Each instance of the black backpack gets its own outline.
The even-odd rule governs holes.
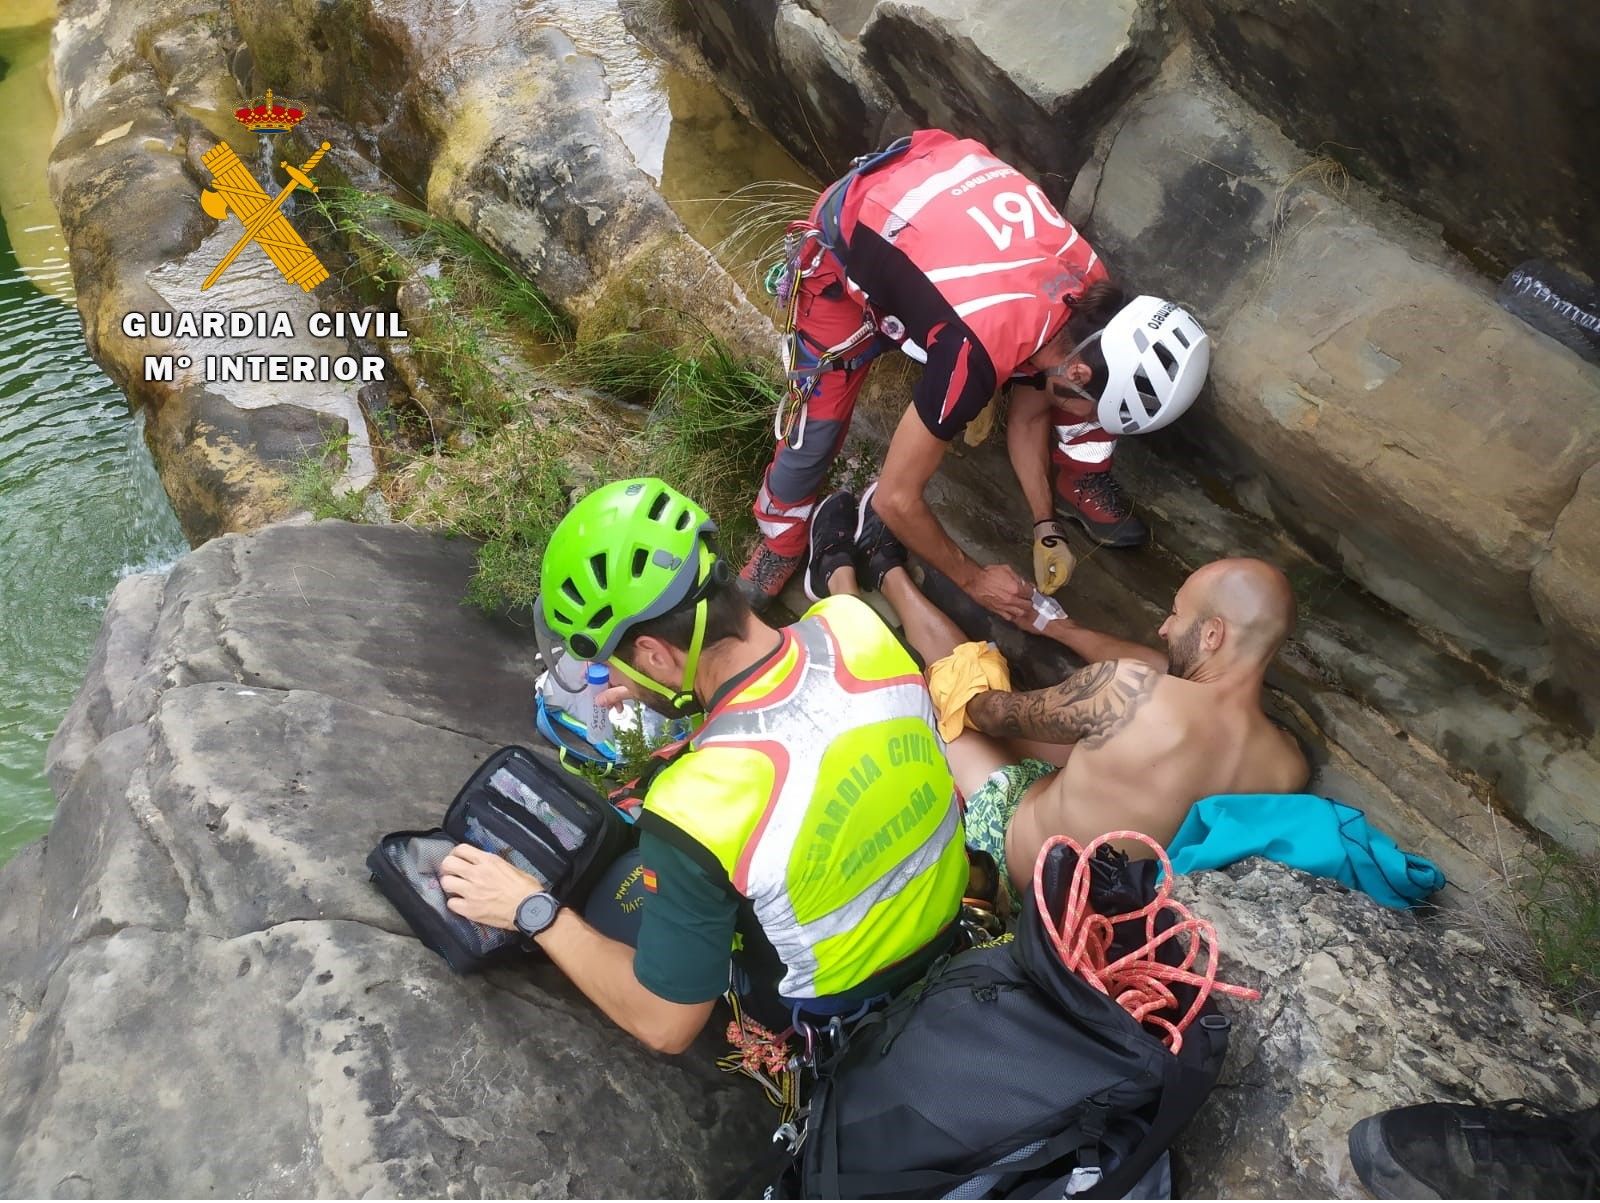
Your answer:
[[[923,981],[853,1028],[842,1050],[820,1066],[804,1143],[778,1191],[816,1198],[956,1197],[961,1198],[1121,1198],[1142,1181],[1207,1096],[1222,1066],[1229,1024],[1209,1000],[1187,1032],[1177,1056],[1111,998],[1065,968],[1048,939],[1030,890],[1015,940],[967,950],[937,966]],[[1106,847],[1092,864],[1091,906],[1107,916],[1137,910],[1154,896],[1156,863],[1129,860]],[[1045,894],[1059,918],[1077,854],[1058,845],[1043,866]],[[1146,942],[1143,921],[1120,924],[1112,957]],[[1176,963],[1180,952],[1171,941],[1161,946],[1161,959]],[[1185,1009],[1195,996],[1182,986],[1174,988]]]
[[[418,936],[458,973],[474,972],[521,949],[536,949],[517,933],[483,926],[450,912],[439,879],[439,866],[457,843],[469,843],[502,856],[540,880],[563,903],[581,907],[598,877],[632,844],[632,830],[624,817],[586,783],[551,764],[547,758],[517,745],[498,750],[473,773],[449,806],[441,828],[394,832],[384,836],[366,859],[373,881]]]

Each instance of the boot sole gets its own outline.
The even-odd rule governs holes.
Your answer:
[[[1133,548],[1142,546],[1148,542],[1148,533],[1125,535],[1113,533],[1108,535],[1097,533],[1085,517],[1070,507],[1058,502],[1055,506],[1055,512],[1061,517],[1079,525],[1092,540],[1102,547],[1119,548]]]
[[[1348,1148],[1352,1164],[1360,1181],[1378,1199],[1415,1199],[1436,1200],[1442,1198],[1436,1189],[1411,1174],[1395,1159],[1383,1135],[1380,1116],[1372,1116],[1358,1122],[1348,1133]]]

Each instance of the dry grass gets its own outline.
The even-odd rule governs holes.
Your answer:
[[[1499,849],[1500,880],[1493,887],[1473,894],[1460,912],[1459,924],[1482,943],[1507,967],[1526,981],[1549,990],[1574,1013],[1584,1016],[1600,1014],[1600,857],[1580,854],[1550,845],[1510,859]]]

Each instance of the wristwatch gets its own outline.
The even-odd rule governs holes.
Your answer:
[[[517,907],[514,920],[517,928],[523,935],[531,939],[548,929],[556,919],[561,903],[547,892],[535,892],[524,899]]]

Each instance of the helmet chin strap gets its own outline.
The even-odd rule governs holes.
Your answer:
[[[674,710],[680,713],[692,713],[695,700],[693,688],[704,639],[708,610],[708,601],[702,596],[696,601],[694,625],[685,661],[682,686],[677,691],[653,679],[614,656],[608,660],[608,664],[638,685],[668,699]],[[700,562],[696,588],[703,589],[709,578],[716,558],[702,541],[699,545]]]

